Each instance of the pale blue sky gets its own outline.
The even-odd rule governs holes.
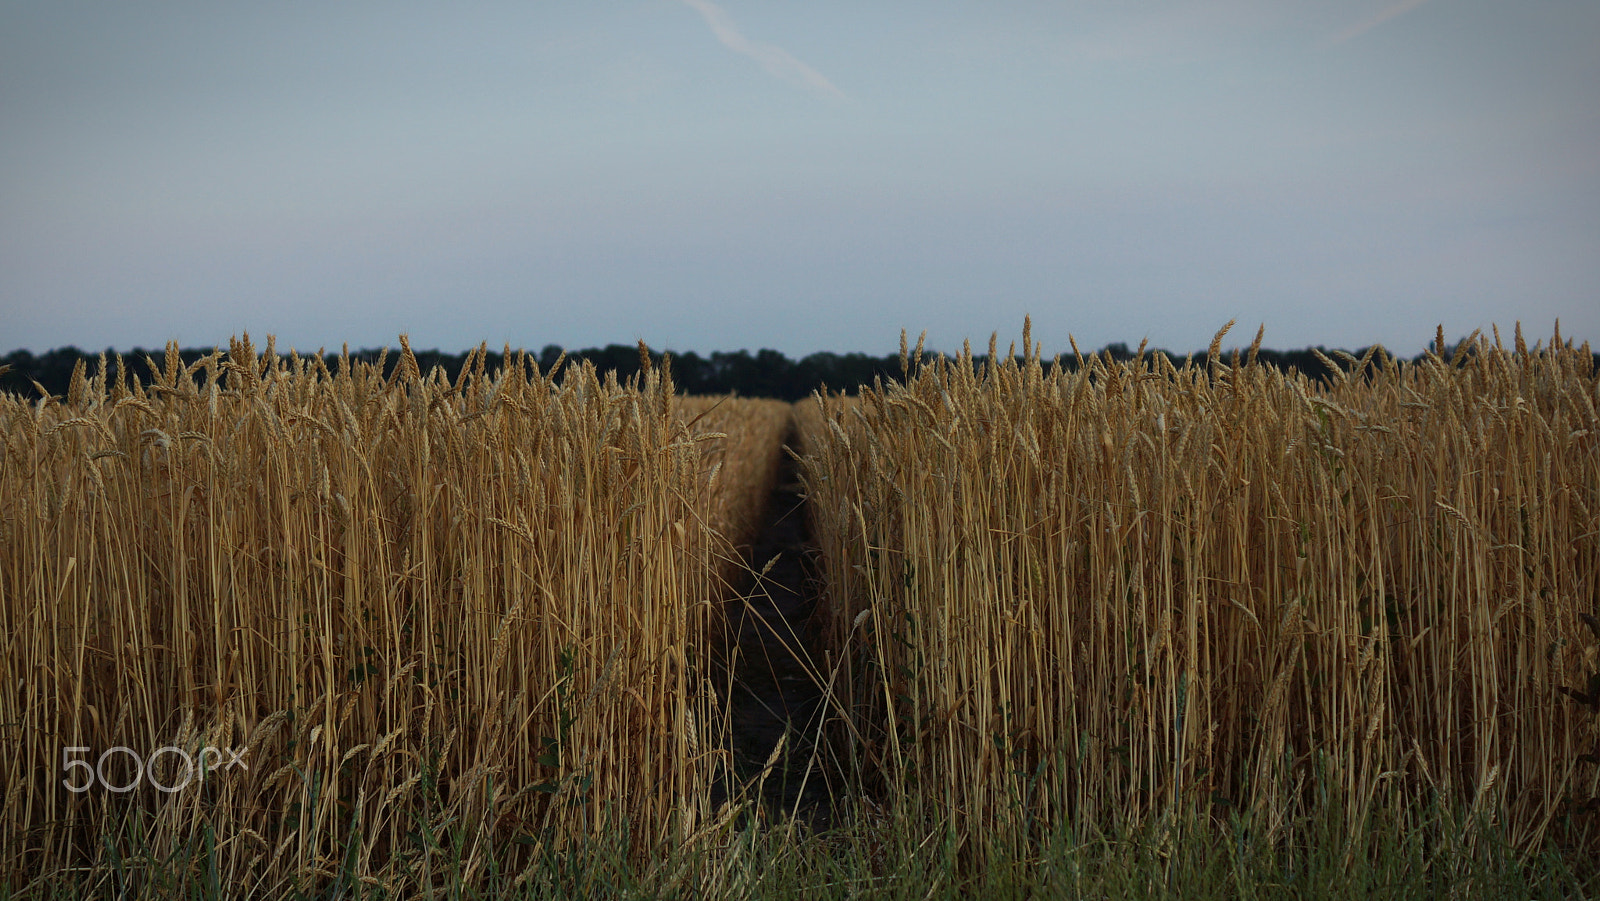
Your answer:
[[[1193,351],[1232,317],[1242,342],[1264,321],[1270,347],[1385,345],[1416,353],[1441,321],[1450,335],[1521,319],[1531,336],[1546,336],[1558,315],[1567,336],[1600,341],[1600,5],[1589,0],[1220,0],[1213,2],[778,3],[767,0],[618,0],[604,3],[0,2],[0,347],[212,345],[243,329],[303,348],[392,344],[401,330],[419,347],[632,343],[683,350],[892,351],[903,327],[945,350],[1016,334],[1026,312],[1047,349],[1121,341]]]

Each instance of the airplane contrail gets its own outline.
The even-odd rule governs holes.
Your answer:
[[[844,97],[843,92],[823,75],[777,46],[751,40],[739,31],[725,11],[710,0],[682,0],[685,4],[697,11],[706,21],[716,38],[730,50],[754,59],[769,73],[776,77],[838,97]]]
[[[1336,44],[1345,42],[1369,31],[1388,21],[1411,11],[1430,1],[1428,0],[1401,0],[1401,1],[1356,24],[1334,36],[1331,42]]]

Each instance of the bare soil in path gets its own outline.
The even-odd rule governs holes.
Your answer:
[[[823,755],[814,753],[822,707],[822,693],[806,660],[815,643],[809,624],[817,599],[807,516],[797,463],[787,448],[799,446],[793,423],[783,441],[783,461],[747,560],[753,574],[728,609],[729,644],[736,649],[730,686],[733,770],[739,785],[760,781],[760,801],[771,816],[792,814],[820,829],[833,822],[832,780],[822,767]],[[761,774],[781,738],[784,747],[763,781]]]

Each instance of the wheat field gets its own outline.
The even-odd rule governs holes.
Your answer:
[[[1554,833],[1566,847],[1596,848],[1600,674],[1600,381],[1589,350],[1556,340],[1529,350],[1518,330],[1513,348],[1477,335],[1448,354],[1442,336],[1420,364],[1400,363],[1380,349],[1340,359],[1331,384],[1254,364],[1255,347],[1224,362],[1217,337],[1205,366],[1143,353],[1127,363],[1093,356],[1069,367],[1041,359],[1025,328],[1022,353],[940,358],[851,398],[820,398],[800,415],[811,513],[826,575],[826,642],[840,689],[836,733],[861,775],[899,815],[932,819],[980,856],[1068,821],[1140,828],[1247,815],[1257,835],[1278,842],[1318,810],[1336,809],[1354,838],[1376,821],[1413,823],[1425,803],[1439,818],[1464,808],[1475,822],[1426,824],[1452,839],[1470,843],[1480,827],[1498,830],[1514,848],[1531,848]]]
[[[737,539],[760,499],[742,494],[775,455],[788,406],[745,401],[684,411],[660,365],[624,385],[585,366],[544,373],[524,354],[486,373],[481,349],[455,382],[419,370],[404,338],[397,367],[324,362],[251,346],[248,337],[186,369],[171,346],[152,383],[128,379],[121,359],[76,374],[68,397],[31,404],[0,397],[0,678],[1,782],[0,865],[12,886],[54,873],[83,873],[86,887],[202,847],[214,877],[244,893],[273,896],[306,887],[359,884],[393,897],[428,892],[443,878],[472,886],[488,868],[515,865],[618,830],[635,856],[692,843],[714,825],[708,790],[724,765],[727,722],[707,671]]]
[[[1021,353],[933,357],[901,345],[903,377],[803,403],[677,396],[667,359],[622,382],[583,363],[544,371],[525,353],[490,372],[482,346],[455,378],[421,370],[404,336],[396,362],[283,354],[245,339],[187,366],[173,344],[142,381],[118,357],[78,368],[67,396],[31,402],[0,394],[0,873],[5,891],[208,896],[586,894],[597,847],[620,893],[791,897],[798,883],[843,896],[889,886],[888,858],[954,894],[994,861],[1023,861],[1025,894],[1070,884],[1172,886],[1180,864],[1225,845],[1237,880],[1272,878],[1303,848],[1335,843],[1324,872],[1349,873],[1418,836],[1419,857],[1373,877],[1429,886],[1504,846],[1520,854],[1508,872],[1550,847],[1580,860],[1600,850],[1600,379],[1588,345],[1478,336],[1405,363],[1379,348],[1329,361],[1326,382],[1257,363],[1260,340],[1224,359],[1219,332],[1203,364],[1152,353],[1045,361],[1025,325]],[[818,596],[806,665],[824,718],[821,771],[844,787],[845,837],[802,842],[731,779],[735,657],[725,612],[739,602],[791,428],[797,435]]]

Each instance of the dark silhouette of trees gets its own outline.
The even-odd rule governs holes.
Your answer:
[[[773,349],[761,349],[753,354],[747,350],[713,352],[708,356],[651,351],[652,365],[660,365],[668,355],[677,389],[684,394],[727,394],[799,400],[822,388],[851,392],[878,379],[898,378],[902,375],[898,351],[878,357],[867,354],[818,352],[794,361]],[[38,354],[18,349],[0,358],[0,366],[11,367],[0,375],[0,389],[31,400],[39,397],[39,388],[58,397],[68,392],[74,367],[83,360],[90,375],[97,371],[99,353],[68,346]],[[612,344],[605,347],[565,352],[563,367],[584,359],[623,382],[637,374],[641,363],[637,345]],[[1284,351],[1259,349],[1257,361],[1285,370],[1296,370],[1316,380],[1333,375],[1316,353],[1334,359],[1337,352],[1319,348]],[[414,350],[421,372],[442,368],[447,378],[454,382],[471,352],[451,354],[437,350]],[[122,355],[127,376],[148,382],[153,376],[145,357],[160,365],[166,351],[136,349]],[[386,375],[391,374],[401,355],[393,347],[386,354],[377,348],[350,352],[351,359],[373,363],[383,360]],[[563,361],[563,349],[549,344],[533,356],[543,373]],[[1098,352],[1118,361],[1133,359],[1137,352],[1118,341]],[[492,372],[505,364],[504,349],[487,351],[484,368]],[[185,365],[192,364],[212,351],[186,348],[179,353]],[[1065,367],[1077,366],[1077,356],[1069,350],[1058,357]],[[323,359],[330,369],[336,369],[340,355],[332,352]],[[104,351],[109,369],[115,374],[115,350]],[[1191,355],[1196,365],[1208,364],[1205,351]],[[1220,355],[1219,363],[1231,366],[1235,350]],[[929,351],[923,360],[932,361],[937,355]],[[1600,354],[1595,354],[1596,366],[1600,369]],[[1180,364],[1184,358],[1167,354]],[[1360,358],[1365,348],[1351,355]]]

